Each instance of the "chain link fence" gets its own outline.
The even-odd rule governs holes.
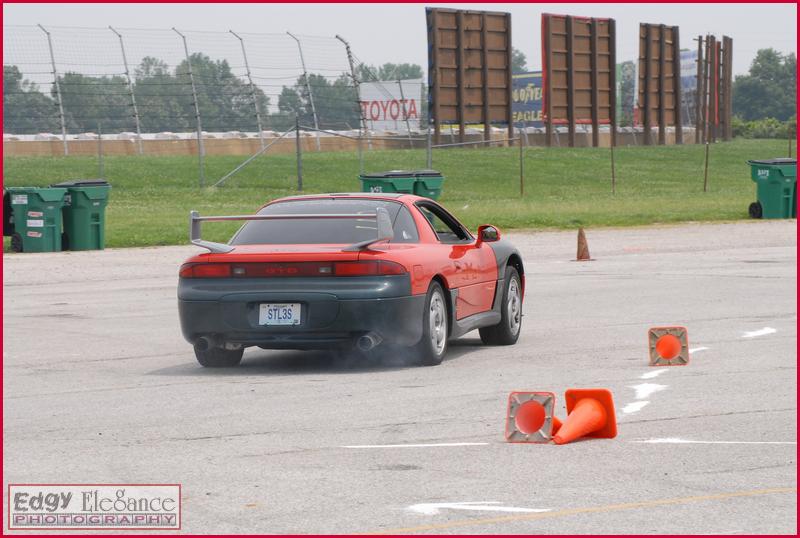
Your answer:
[[[356,79],[371,80],[372,71],[349,52],[342,38],[293,34],[261,34],[230,31],[193,31],[180,29],[94,28],[27,26],[4,26],[4,141],[62,141],[65,155],[76,140],[97,138],[99,131],[108,139],[128,139],[140,154],[146,151],[147,141],[194,140],[202,154],[204,140],[254,140],[263,147],[267,138],[278,136],[298,123],[329,131],[356,132],[363,127]],[[253,143],[248,143],[242,153],[252,153]]]

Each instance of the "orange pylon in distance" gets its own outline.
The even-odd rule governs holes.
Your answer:
[[[578,233],[577,246],[577,250],[576,261],[592,261],[589,251],[588,244],[583,227],[579,227]]]
[[[571,442],[582,437],[605,438],[614,438],[617,434],[617,428],[612,394],[610,390],[602,388],[593,389],[568,389],[565,394],[568,417],[553,438],[554,443],[560,445]]]
[[[676,326],[674,327],[654,327],[649,330],[648,335],[650,366],[677,366],[689,364],[689,352],[687,331],[685,327]]]
[[[508,442],[519,443],[548,443],[561,426],[561,422],[554,416],[555,396],[553,392],[537,392],[515,391],[509,395],[506,419],[505,437]]]

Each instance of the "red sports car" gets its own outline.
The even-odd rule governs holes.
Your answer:
[[[368,352],[379,345],[408,347],[420,365],[441,364],[450,340],[478,328],[485,344],[508,345],[517,342],[521,326],[525,279],[521,254],[491,225],[480,226],[475,238],[456,218],[431,199],[406,194],[353,194],[297,196],[279,199],[265,205],[253,216],[203,217],[190,213],[191,242],[210,251],[190,257],[181,267],[178,290],[179,312],[183,336],[192,344],[198,361],[205,367],[237,366],[246,347],[257,346],[266,349],[323,349]],[[200,239],[202,221],[246,220],[227,245]]]

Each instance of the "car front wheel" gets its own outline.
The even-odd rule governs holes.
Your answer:
[[[505,288],[503,293],[501,309],[501,322],[497,325],[479,329],[481,340],[488,345],[510,345],[515,344],[519,336],[522,320],[522,292],[521,281],[517,269],[509,266],[505,272]]]
[[[423,332],[422,337],[416,348],[419,364],[426,366],[433,366],[441,363],[447,350],[449,333],[448,320],[448,309],[443,289],[440,283],[433,281],[428,290],[423,317]]]

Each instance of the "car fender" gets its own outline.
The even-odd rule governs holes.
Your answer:
[[[514,256],[519,260],[519,269],[523,295],[524,298],[525,282],[524,268],[521,255],[518,249],[513,244],[501,238],[499,241],[486,243],[493,251],[497,265],[498,275],[498,289],[501,290],[501,284],[504,279],[505,271],[510,259]]]

